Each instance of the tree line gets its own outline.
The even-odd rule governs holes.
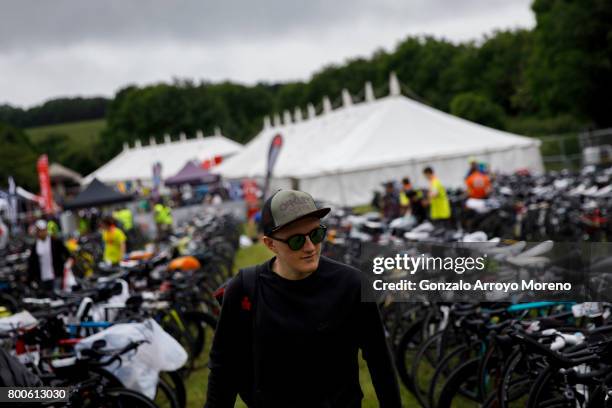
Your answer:
[[[98,101],[104,110],[107,125],[95,148],[95,159],[85,161],[74,169],[86,174],[121,151],[123,143],[153,137],[161,142],[164,134],[176,135],[183,132],[191,136],[201,129],[208,135],[219,125],[224,135],[240,142],[246,142],[261,130],[264,116],[298,108],[305,110],[307,103],[313,103],[320,111],[322,98],[327,95],[336,104],[340,104],[341,90],[345,88],[357,99],[363,98],[363,88],[366,81],[372,82],[378,96],[386,95],[389,72],[395,72],[404,86],[403,93],[439,109],[485,125],[525,135],[557,134],[589,128],[612,126],[612,116],[607,112],[612,89],[612,2],[605,0],[593,0],[587,4],[578,0],[535,0],[532,5],[537,24],[532,30],[520,29],[494,32],[475,42],[454,43],[446,40],[427,36],[407,37],[391,51],[379,50],[367,58],[357,58],[324,67],[308,80],[284,83],[261,83],[250,86],[229,82],[215,83],[185,79],[145,86],[125,86],[109,101]],[[12,110],[0,107],[0,120],[18,127],[28,126],[4,114]],[[58,106],[51,101],[41,107],[41,113]],[[92,117],[83,114],[78,120]]]
[[[101,97],[91,98],[86,98],[78,97],[76,98],[59,98],[50,100],[40,105],[27,109],[16,107],[6,104],[0,105],[0,121],[18,127],[25,128],[57,124],[94,119],[99,119],[105,117],[109,99]]]

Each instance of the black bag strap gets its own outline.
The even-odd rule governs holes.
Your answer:
[[[254,307],[256,299],[257,291],[257,283],[260,265],[256,265],[245,268],[240,271],[241,275],[242,283],[244,294],[248,297]]]
[[[262,394],[259,385],[261,377],[261,367],[259,341],[256,331],[258,320],[257,304],[259,275],[263,266],[261,265],[256,265],[241,270],[241,276],[244,294],[249,300],[251,304],[251,331],[252,347],[253,369],[253,403],[252,408],[259,408],[263,406],[262,399]]]

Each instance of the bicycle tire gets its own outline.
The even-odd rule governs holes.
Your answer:
[[[104,391],[94,399],[86,408],[102,408],[100,407],[109,408],[159,408],[158,405],[141,393],[125,388],[110,388],[102,390]]]
[[[462,352],[469,351],[469,347],[465,345],[457,347],[446,355],[439,363],[436,368],[429,387],[428,396],[428,406],[432,407],[436,407],[436,387],[439,382],[442,378],[443,375],[446,371],[446,379],[457,367],[449,368],[452,359],[456,357],[462,353]]]
[[[466,394],[464,386],[466,382],[474,378],[474,383],[475,385],[477,380],[474,376],[474,373],[477,372],[480,358],[473,358],[460,365],[448,378],[442,389],[440,398],[437,405],[437,408],[452,408],[459,406],[466,408],[472,405],[475,407],[480,407],[482,402],[479,399],[479,394],[477,384],[475,387],[475,395],[467,396],[471,401],[465,402]],[[461,405],[458,405],[458,399],[462,400]]]
[[[6,308],[11,314],[17,313],[19,309],[19,305],[16,299],[12,296],[6,293],[0,293],[0,306],[2,306]]]
[[[162,376],[159,376],[158,381],[155,399],[156,405],[161,393],[165,399],[163,406],[165,408],[184,408],[179,404],[178,398],[174,389]]]
[[[429,407],[427,399],[430,381],[424,378],[424,374],[430,371],[434,371],[440,361],[441,355],[439,351],[439,343],[442,339],[444,333],[443,331],[439,331],[429,338],[422,344],[420,346],[413,360],[411,368],[411,374],[413,381],[413,393],[421,405],[426,408]],[[430,368],[423,365],[427,361],[430,367]],[[431,349],[433,345],[433,354]]]
[[[425,319],[421,318],[411,325],[403,334],[396,350],[395,360],[398,373],[403,384],[410,392],[414,391],[414,384],[412,376],[409,372],[406,362],[406,356],[412,344],[416,345],[412,349],[417,349],[418,344],[419,344],[415,336],[421,332],[422,326]]]
[[[518,400],[528,394],[530,387],[531,389],[532,380],[528,375],[519,377],[518,380],[511,378],[521,363],[524,363],[524,356],[521,350],[517,348],[513,351],[504,364],[500,384],[498,388],[498,401],[500,408],[510,408],[510,404]]]
[[[213,316],[204,312],[194,311],[189,311],[182,314],[186,325],[189,325],[193,323],[197,326],[196,330],[196,334],[193,338],[194,342],[194,352],[196,357],[200,356],[204,350],[206,345],[206,330],[209,329],[214,332],[218,320]]]
[[[179,371],[173,371],[171,372],[160,372],[160,377],[164,377],[167,383],[171,385],[175,393],[176,397],[178,403],[181,408],[185,408],[187,403],[187,395],[184,380]]]

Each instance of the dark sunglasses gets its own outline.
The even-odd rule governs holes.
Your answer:
[[[306,241],[306,237],[309,237],[311,242],[315,245],[319,244],[324,240],[326,235],[327,227],[322,225],[305,234],[297,234],[293,235],[286,239],[282,239],[273,237],[270,237],[271,239],[282,242],[288,245],[291,250],[296,251],[301,249],[304,245]]]

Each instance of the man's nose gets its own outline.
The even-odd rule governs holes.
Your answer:
[[[316,249],[315,243],[314,245],[312,242],[309,236],[306,236],[306,240],[304,244],[303,249],[306,251],[312,251]]]

